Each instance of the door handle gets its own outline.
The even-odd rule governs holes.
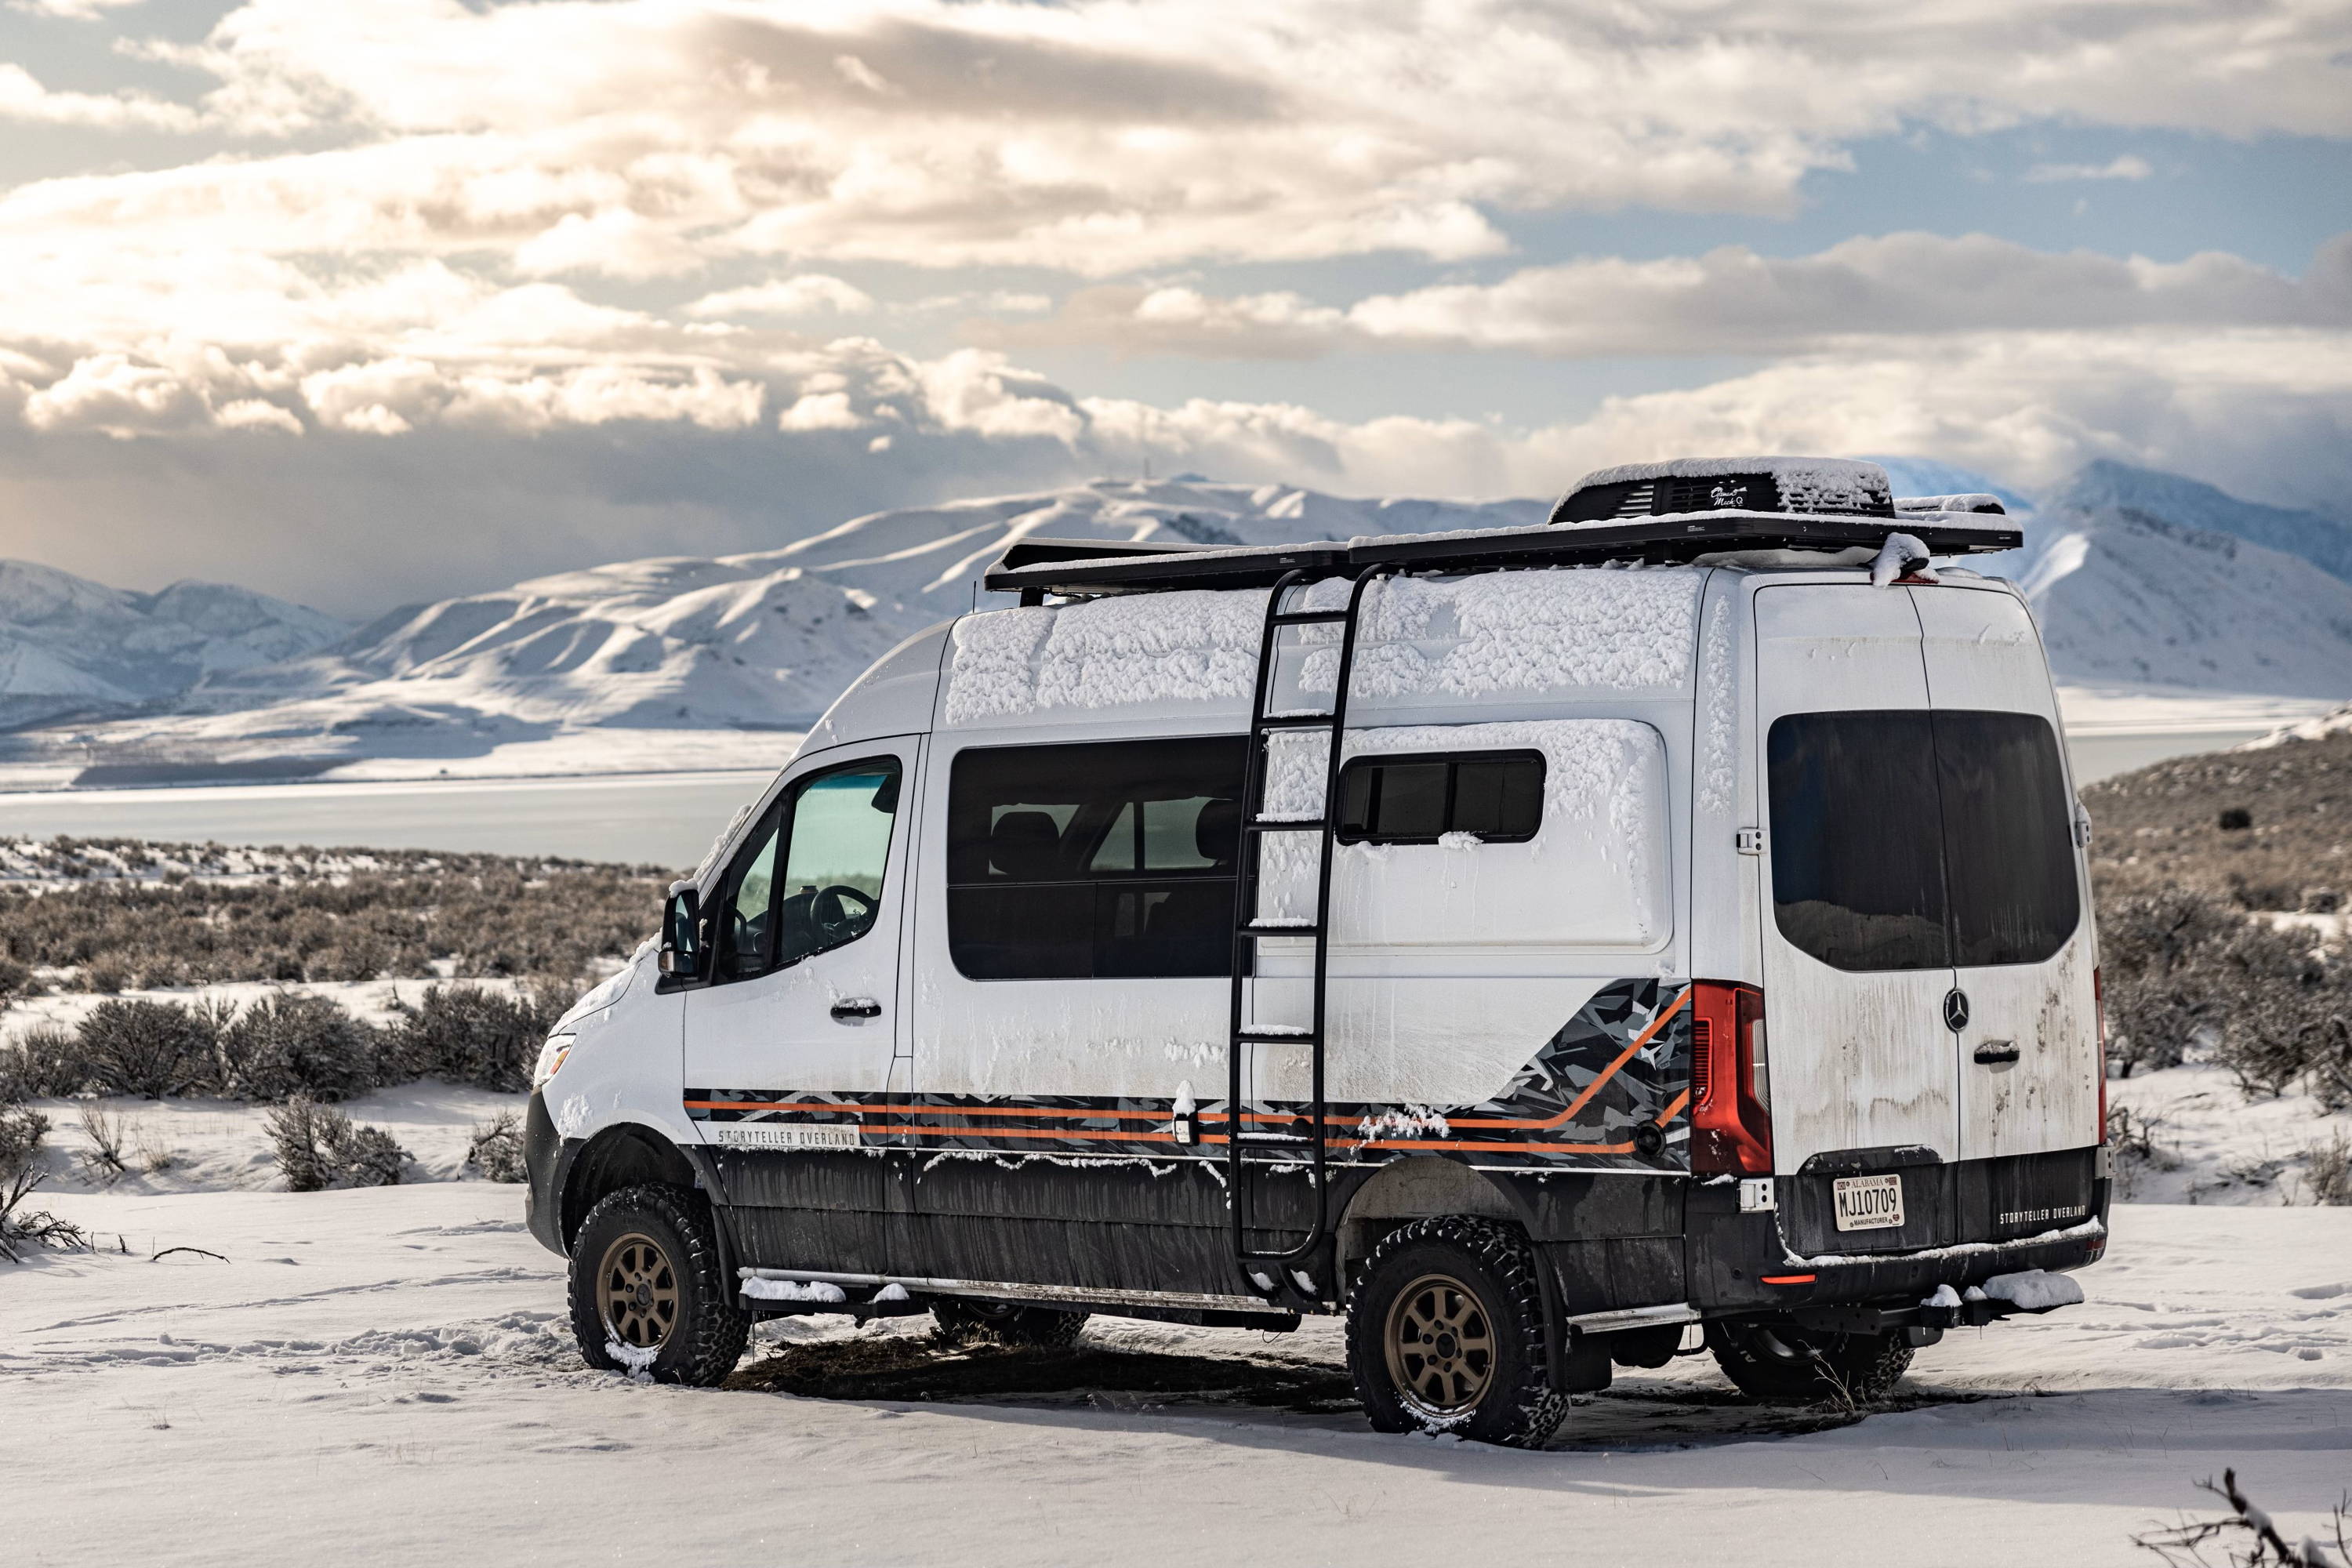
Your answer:
[[[872,998],[846,998],[833,1004],[830,1010],[831,1016],[836,1022],[854,1025],[879,1017],[882,1012],[881,1005]]]
[[[2020,1059],[2021,1052],[2014,1041],[2003,1040],[1990,1040],[1978,1046],[1973,1052],[1973,1059],[1979,1065],[1994,1065],[2015,1062]]]

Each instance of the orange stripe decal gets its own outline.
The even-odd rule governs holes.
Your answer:
[[[1167,1121],[1172,1112],[1155,1110],[1091,1109],[1044,1106],[929,1106],[914,1104],[704,1099],[682,1100],[687,1110],[828,1114],[857,1119],[859,1131],[888,1136],[924,1137],[970,1136],[986,1140],[1037,1139],[1174,1144],[1174,1133],[1163,1128],[1143,1131],[1089,1128],[1022,1128],[971,1124],[975,1119],[1013,1118],[1069,1121]],[[1562,1110],[1546,1118],[1449,1118],[1447,1130],[1483,1129],[1532,1132],[1552,1131],[1572,1122],[1598,1093],[1687,1005],[1693,991],[1685,986]],[[1401,1138],[1363,1140],[1330,1139],[1326,1146],[1339,1150],[1411,1150],[1568,1156],[1633,1153],[1635,1143]],[[1244,1123],[1299,1123],[1313,1120],[1305,1112],[1244,1112],[1238,1118]],[[873,1115],[958,1120],[962,1125],[872,1124],[864,1120]],[[1661,1127],[1686,1110],[1691,1095],[1685,1089],[1655,1118]],[[1232,1123],[1235,1119],[1230,1110],[1200,1110],[1200,1121]],[[1361,1122],[1363,1117],[1331,1114],[1325,1117],[1328,1125],[1347,1126]],[[1202,1135],[1201,1144],[1225,1144],[1231,1135]]]

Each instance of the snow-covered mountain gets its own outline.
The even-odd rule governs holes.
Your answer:
[[[2307,698],[2352,698],[2352,526],[2321,515],[2248,503],[2200,482],[2101,458],[2084,467],[2053,492],[2037,499],[2009,490],[1969,471],[1920,458],[1886,458],[1898,494],[1984,490],[2001,495],[2027,537],[2024,550],[1972,561],[1971,566],[2017,581],[2033,604],[2058,680],[2077,686],[2156,688]]]
[[[2176,526],[2230,535],[2264,548],[2305,559],[2340,578],[2352,582],[2352,522],[2309,511],[2284,509],[2242,500],[2209,485],[2179,476],[2100,458],[2079,470],[2048,504],[2087,513],[2107,512],[2156,518]]]
[[[667,557],[590,568],[390,614],[335,646],[284,662],[224,673],[183,696],[173,714],[109,725],[78,746],[74,756],[114,783],[218,776],[265,762],[279,776],[368,758],[466,759],[535,747],[532,764],[572,770],[588,754],[631,765],[697,765],[696,759],[764,760],[773,748],[680,742],[669,756],[651,731],[789,731],[805,728],[866,665],[908,634],[973,606],[980,575],[1014,540],[1034,535],[1199,543],[1276,542],[1540,521],[1548,503],[1526,500],[1472,504],[1412,500],[1349,500],[1290,487],[1227,485],[1190,478],[1153,482],[1100,481],[1060,489],[869,514],[774,551],[716,558]],[[565,745],[558,761],[543,743],[596,736],[605,742]]]
[[[152,595],[119,590],[41,564],[0,560],[0,729],[132,711],[176,699],[207,679],[299,657],[348,635],[350,624],[310,609],[239,587],[184,580]]]
[[[1539,521],[1546,501],[1353,500],[1286,486],[1222,485],[1191,477],[1156,482],[1111,481],[870,514],[772,551],[718,558],[667,557],[604,565],[392,613],[329,647],[298,638],[276,662],[265,662],[263,628],[231,637],[233,605],[275,602],[222,597],[205,620],[200,597],[242,592],[183,585],[152,597],[189,626],[218,626],[193,675],[161,673],[138,690],[173,699],[171,711],[77,731],[76,764],[103,769],[88,782],[313,772],[400,760],[404,771],[593,771],[770,763],[873,659],[908,634],[972,606],[980,574],[1015,539],[1034,535],[1220,543],[1290,542]],[[2028,537],[2024,550],[1972,563],[2021,582],[2041,616],[2060,680],[2081,687],[2352,698],[2352,584],[2277,543],[2326,554],[2341,524],[2247,504],[2192,482],[2100,463],[2039,503],[1965,470],[1918,458],[1889,458],[1897,493],[2004,492]],[[82,584],[85,600],[158,615],[147,600]]]
[[[2166,686],[2219,691],[2339,699],[2352,694],[2352,583],[2315,568],[2313,562],[2220,532],[2182,525],[2148,510],[2061,498],[2033,517],[2028,557],[2016,577],[2035,608],[2055,672],[2062,681]]]

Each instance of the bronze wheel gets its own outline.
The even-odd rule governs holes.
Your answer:
[[[680,1298],[677,1268],[658,1242],[644,1233],[632,1231],[616,1237],[606,1248],[598,1270],[596,1298],[600,1319],[609,1337],[615,1342],[637,1351],[658,1351],[667,1341],[678,1320]]]
[[[1386,1316],[1382,1342],[1390,1378],[1400,1401],[1419,1416],[1434,1423],[1455,1423],[1475,1411],[1486,1395],[1496,1372],[1496,1338],[1490,1313],[1471,1287],[1447,1274],[1433,1273],[1417,1278],[1395,1296]]]

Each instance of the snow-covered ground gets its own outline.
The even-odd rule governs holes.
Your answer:
[[[499,1561],[1063,1563],[1271,1561],[1421,1563],[1429,1557],[1612,1563],[1654,1554],[1755,1564],[2133,1563],[2129,1536],[2204,1503],[2192,1483],[2232,1465],[2258,1499],[2300,1530],[2315,1524],[2352,1474],[2352,1209],[2127,1204],[2081,1308],[1951,1337],[1922,1353],[1891,1409],[1853,1424],[1740,1404],[1702,1356],[1638,1373],[1577,1408],[1549,1451],[1534,1455],[1368,1432],[1357,1415],[1096,1385],[1023,1397],[831,1400],[650,1386],[581,1370],[565,1325],[561,1266],[522,1230],[520,1188],[466,1179],[305,1195],[257,1190],[260,1112],[215,1104],[122,1105],[192,1163],[102,1190],[64,1176],[36,1200],[100,1234],[100,1248],[0,1268],[0,1463],[11,1563]],[[1316,1321],[1288,1338],[1097,1320],[1084,1344],[1330,1378],[1343,1363],[1336,1324]],[[419,1085],[352,1103],[355,1118],[388,1126],[432,1177],[451,1176],[467,1128],[514,1100]],[[859,1335],[844,1318],[767,1324],[751,1357]],[[2128,1086],[2185,1099],[2194,1077],[2162,1074]],[[60,1164],[79,1143],[69,1111],[53,1103]],[[922,1333],[920,1317],[863,1330],[874,1339]]]
[[[1899,1410],[1832,1429],[1736,1404],[1701,1359],[1621,1383],[1575,1411],[1551,1451],[1533,1455],[1367,1432],[1351,1414],[1309,1415],[1106,1389],[994,1402],[842,1401],[640,1385],[580,1370],[564,1325],[559,1266],[522,1232],[515,1188],[454,1183],[339,1193],[63,1195],[58,1210],[128,1243],[129,1252],[48,1256],[0,1275],[0,1367],[10,1416],[0,1427],[14,1563],[574,1561],[1043,1563],[1267,1561],[1383,1563],[1453,1558],[1616,1563],[1649,1552],[1748,1563],[2127,1563],[2130,1535],[2200,1503],[2190,1483],[2231,1465],[2265,1504],[2300,1524],[2335,1500],[2352,1457],[2352,1210],[2132,1207],[2119,1212],[2111,1260],[2085,1276],[2089,1302],[2042,1320],[1958,1334],[1922,1354]],[[1341,1350],[1329,1323],[1287,1339],[1102,1321],[1089,1334],[1105,1347],[1337,1367]],[[810,1319],[765,1330],[767,1344],[851,1333],[844,1319]],[[867,1331],[919,1333],[922,1319]]]
[[[2119,1153],[2119,1180],[2124,1196],[2134,1203],[2279,1206],[2313,1203],[2305,1165],[2312,1153],[2352,1139],[2352,1113],[2327,1114],[2315,1099],[2299,1091],[2274,1098],[2246,1099],[2228,1072],[2212,1065],[2195,1063],[2108,1082],[2109,1107],[2129,1111],[2136,1141],[2144,1135],[2150,1154]]]

